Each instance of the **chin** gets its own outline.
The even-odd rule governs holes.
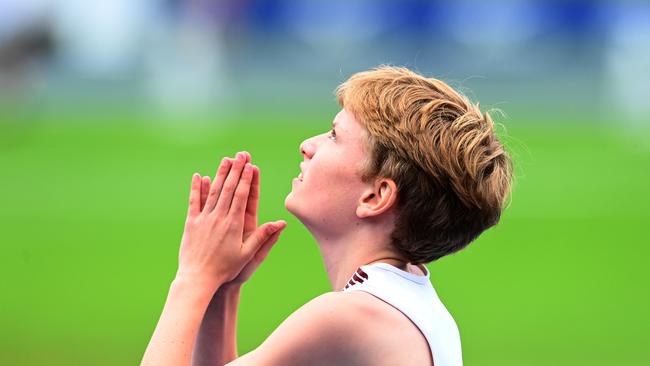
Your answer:
[[[304,224],[306,222],[302,221],[306,218],[303,211],[301,215],[300,208],[300,207],[296,201],[296,197],[295,197],[293,192],[290,192],[285,199],[284,204],[286,209],[295,217]]]
[[[289,192],[289,193],[286,197],[284,203],[285,207],[289,212],[295,216],[296,216],[294,209],[295,209],[293,199],[293,192]]]

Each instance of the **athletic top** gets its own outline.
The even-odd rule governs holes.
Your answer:
[[[425,265],[418,266],[427,274],[423,276],[404,271],[387,263],[378,262],[360,267],[350,279],[343,290],[344,292],[355,291],[363,291],[371,294],[396,308],[408,317],[419,329],[427,340],[435,366],[462,366],[462,356],[459,332],[456,323],[438,297],[430,281],[430,274]]]

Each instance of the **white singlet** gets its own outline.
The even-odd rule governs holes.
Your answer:
[[[353,291],[365,291],[393,306],[407,316],[419,329],[427,340],[435,366],[462,366],[462,356],[459,332],[456,323],[438,297],[430,281],[430,274],[426,266],[422,265],[417,266],[427,275],[418,275],[405,271],[386,263],[379,262],[362,266],[357,270],[343,290],[344,292]]]

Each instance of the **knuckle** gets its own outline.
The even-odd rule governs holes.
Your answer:
[[[224,159],[224,160],[220,165],[218,169],[218,173],[222,174],[227,172],[230,168],[230,163],[227,161],[229,160]]]
[[[236,220],[231,216],[226,216],[223,221],[224,225],[228,228],[232,228],[235,226],[236,222]]]
[[[186,228],[190,228],[194,226],[196,221],[197,220],[193,217],[191,216],[186,219],[185,226]]]
[[[234,190],[235,190],[236,186],[236,182],[230,181],[226,183],[226,190],[230,192]]]

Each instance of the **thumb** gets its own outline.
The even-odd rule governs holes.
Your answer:
[[[278,240],[282,230],[278,230],[271,235],[267,240],[254,255],[252,259],[261,264],[266,258],[272,248]]]
[[[278,220],[280,221],[266,223],[257,228],[250,236],[245,242],[246,254],[250,257],[260,249],[260,247],[270,239],[275,233],[280,231],[286,227],[286,222],[282,220]]]

